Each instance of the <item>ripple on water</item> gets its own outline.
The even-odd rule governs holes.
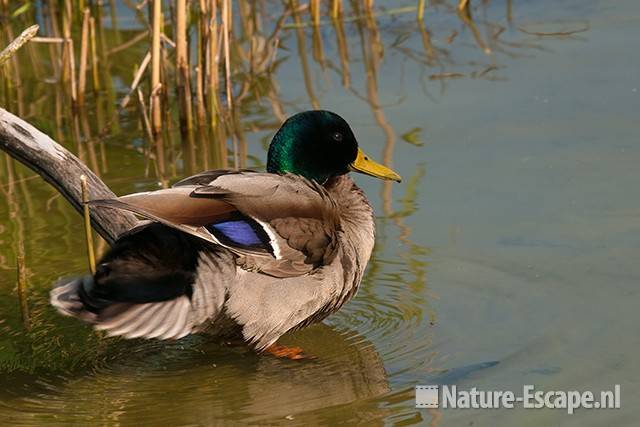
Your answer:
[[[389,389],[383,363],[373,346],[354,332],[342,331],[321,324],[284,338],[285,342],[301,346],[317,359],[297,362],[257,355],[245,347],[231,347],[213,342],[205,337],[192,337],[176,342],[107,340],[109,356],[98,359],[89,368],[33,376],[22,376],[19,380],[29,385],[27,390],[2,399],[0,416],[17,424],[35,424],[53,419],[61,423],[98,421],[109,422],[150,422],[176,424],[194,423],[207,424],[221,419],[262,421],[282,418],[292,414],[312,413],[319,409],[384,395]]]

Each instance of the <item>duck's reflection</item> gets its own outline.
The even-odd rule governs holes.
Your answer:
[[[54,415],[63,422],[88,420],[129,424],[145,423],[171,425],[192,424],[209,425],[236,420],[262,422],[312,416],[315,410],[369,400],[389,392],[390,388],[382,361],[373,345],[357,333],[319,324],[282,339],[283,344],[300,346],[315,359],[299,361],[283,360],[264,355],[257,355],[244,347],[230,347],[195,337],[169,344],[152,341],[118,341],[112,344],[118,348],[115,354],[89,374],[50,378],[43,388],[42,377],[36,381],[39,392],[5,401],[0,410],[3,419],[32,423],[34,414]]]

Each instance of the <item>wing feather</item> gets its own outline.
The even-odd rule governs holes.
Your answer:
[[[172,188],[146,193],[139,193],[111,200],[94,201],[92,204],[128,210],[151,220],[156,221],[230,249],[239,256],[238,264],[249,270],[260,271],[276,277],[293,277],[306,274],[332,260],[336,252],[337,234],[341,227],[336,205],[323,187],[300,176],[250,172],[207,171],[179,182]],[[234,220],[238,218],[245,218],[247,222],[259,226],[265,232],[260,244],[245,245],[247,239],[226,239],[219,233],[224,232],[223,227],[211,227],[217,223]]]

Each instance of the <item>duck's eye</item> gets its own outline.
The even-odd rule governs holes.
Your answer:
[[[336,142],[341,142],[343,139],[343,134],[339,132],[334,132],[332,136],[333,140],[338,141]]]

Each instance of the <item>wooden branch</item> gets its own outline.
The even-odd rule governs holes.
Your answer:
[[[23,120],[5,110],[0,107],[0,148],[19,161],[37,173],[59,191],[71,204],[81,214],[83,209],[81,183],[80,179],[81,175],[86,175],[90,200],[107,199],[116,197],[114,193],[85,165],[74,155],[42,132]],[[92,207],[90,213],[92,226],[107,242],[112,243],[120,235],[136,226],[139,222],[134,215],[122,211],[97,207]]]

